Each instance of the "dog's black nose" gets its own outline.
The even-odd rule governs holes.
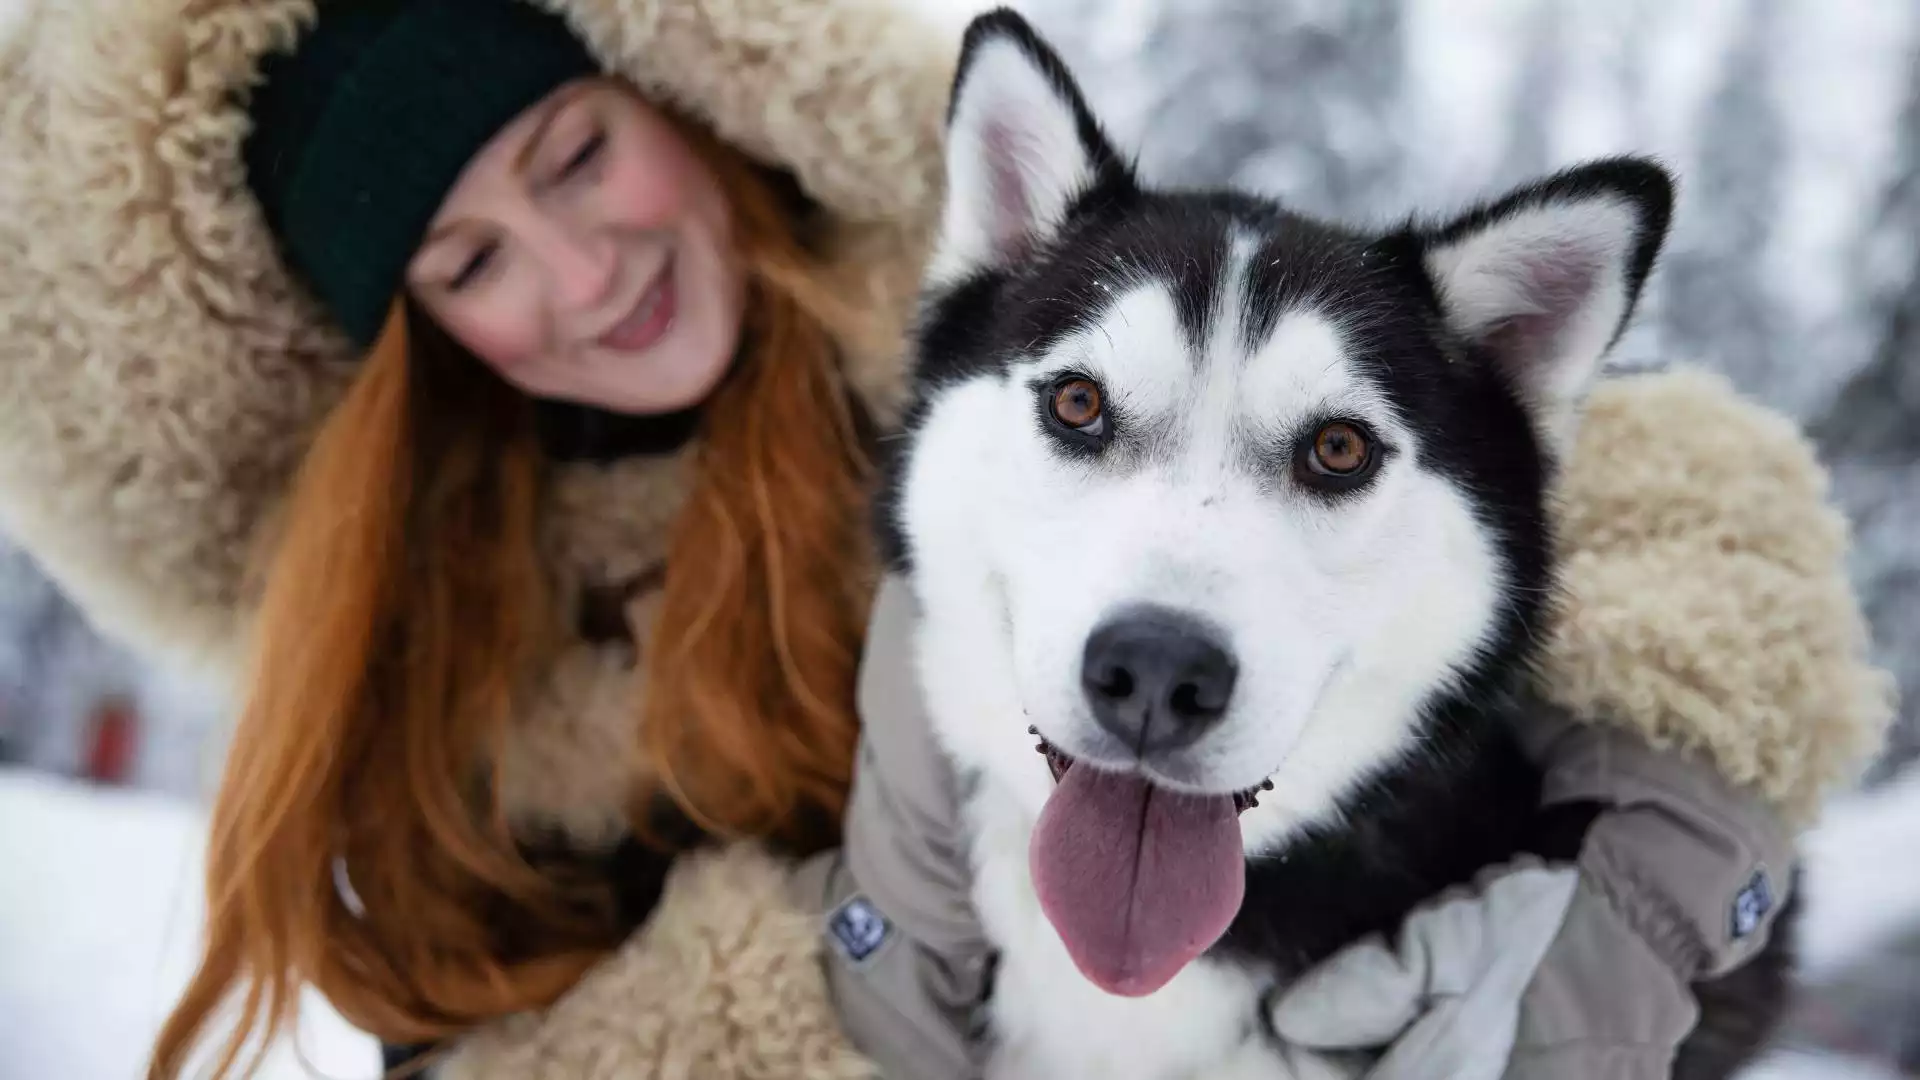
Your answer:
[[[1088,639],[1083,658],[1082,685],[1098,724],[1142,755],[1192,742],[1221,719],[1228,706],[1237,676],[1237,662],[1213,631],[1193,617],[1162,607],[1134,607],[1106,621]]]

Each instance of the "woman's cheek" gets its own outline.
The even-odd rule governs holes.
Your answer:
[[[631,153],[623,156],[602,189],[610,201],[610,216],[628,228],[651,229],[671,228],[683,213],[682,183],[670,161],[660,156],[650,156],[643,153]]]
[[[469,325],[467,333],[460,335],[466,348],[494,370],[510,377],[514,369],[523,367],[538,357],[541,338],[532,313],[523,306],[502,304],[490,305],[483,300],[475,305],[478,310]]]

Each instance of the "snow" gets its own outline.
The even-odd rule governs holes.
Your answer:
[[[91,787],[32,772],[0,769],[0,967],[0,1076],[12,1080],[58,1076],[72,1080],[129,1080],[142,1075],[154,1033],[194,970],[203,908],[201,884],[206,819],[195,805],[163,794]],[[320,1076],[371,1078],[379,1073],[378,1045],[346,1024],[314,994],[304,998],[299,1044]],[[282,1042],[269,1057],[260,1080],[305,1077],[291,1043]]]
[[[1909,1080],[1889,1069],[1871,1064],[1819,1055],[1790,1052],[1782,1052],[1755,1064],[1741,1074],[1740,1080]]]
[[[1866,793],[1855,793],[1832,803],[1819,827],[1803,841],[1802,854],[1806,867],[1808,900],[1816,915],[1806,921],[1800,943],[1800,967],[1809,978],[1821,978],[1869,954],[1877,944],[1920,925],[1920,833],[1920,764],[1915,764],[1895,779]]]

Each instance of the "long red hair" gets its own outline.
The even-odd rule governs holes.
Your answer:
[[[348,1021],[390,1043],[437,1041],[504,1014],[550,1004],[620,938],[604,883],[530,866],[511,837],[491,774],[521,691],[565,634],[535,540],[545,466],[531,427],[529,402],[399,302],[383,336],[317,435],[281,513],[253,627],[249,687],[211,819],[204,958],[158,1040],[148,1076],[180,1077],[227,999],[239,996],[239,1023],[217,1050],[216,1077],[254,1071],[266,1038],[289,1029],[301,985],[314,985]],[[863,316],[839,302],[799,235],[788,203],[768,176],[695,124],[681,127],[728,193],[752,291],[740,365],[717,392],[697,443],[692,495],[673,528],[660,610],[641,647],[632,819],[646,837],[644,809],[664,797],[713,836],[799,839],[838,822],[850,780],[857,729],[852,693],[870,579],[864,528],[866,466],[835,343],[861,331]],[[342,867],[360,904],[351,909],[335,876]]]

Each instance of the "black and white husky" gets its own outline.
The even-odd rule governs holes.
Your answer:
[[[1368,234],[1308,219],[1249,193],[1151,191],[1109,143],[1062,62],[1017,15],[1001,10],[978,18],[966,33],[949,114],[947,199],[917,332],[916,396],[882,504],[882,533],[925,611],[915,650],[938,740],[965,776],[976,906],[999,955],[990,1013],[998,1078],[1288,1076],[1260,1021],[1262,996],[1315,961],[1527,845],[1538,783],[1500,724],[1542,625],[1552,572],[1543,502],[1550,464],[1572,434],[1579,400],[1629,315],[1666,234],[1673,191],[1663,170],[1639,159],[1606,160],[1551,177],[1442,225]]]

